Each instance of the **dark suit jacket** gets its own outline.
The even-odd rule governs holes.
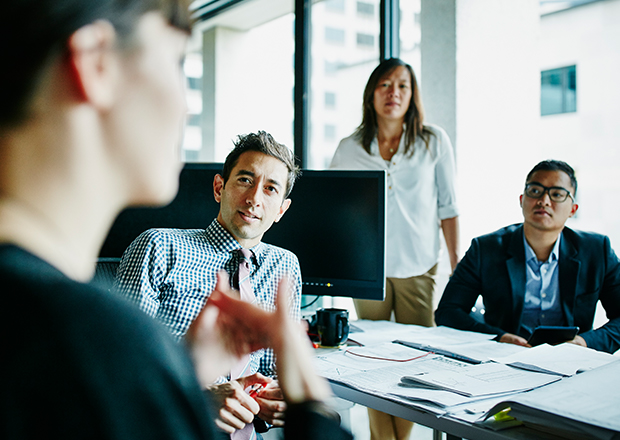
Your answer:
[[[469,250],[459,264],[447,285],[435,314],[437,324],[465,330],[501,335],[508,333],[519,334],[524,303],[526,275],[522,224],[516,224],[474,239]],[[571,230],[565,226],[560,244],[559,271],[559,285],[561,305],[565,320],[564,325],[577,326],[588,347],[607,352],[614,352],[620,348],[620,262],[610,246],[609,238],[603,235]],[[610,321],[598,330],[591,330],[598,300],[600,300]],[[469,314],[479,295],[482,295],[485,309],[483,324]]]

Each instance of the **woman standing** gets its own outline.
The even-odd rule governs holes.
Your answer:
[[[387,170],[387,221],[386,296],[383,302],[355,300],[357,315],[362,319],[389,320],[393,311],[396,322],[429,326],[433,325],[433,296],[440,246],[440,227],[445,238],[452,271],[458,262],[458,214],[454,189],[455,167],[452,146],[444,130],[436,126],[423,124],[423,106],[413,69],[401,60],[396,58],[383,61],[371,74],[364,91],[362,122],[355,133],[341,141],[332,160],[330,168],[365,170]],[[369,408],[371,440],[407,439],[414,423]]]

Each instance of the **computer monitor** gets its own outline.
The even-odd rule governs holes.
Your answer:
[[[296,183],[291,195],[292,205],[281,220],[266,232],[263,241],[290,250],[296,254],[300,263],[303,281],[302,294],[323,295],[382,300],[385,293],[385,244],[386,180],[384,171],[368,171],[304,170]],[[222,164],[203,164],[191,163],[185,166],[181,174],[178,196],[168,205],[161,208],[130,208],[122,212],[113,225],[100,253],[100,261],[116,260],[139,234],[150,228],[206,228],[219,213],[219,205],[213,198],[212,184],[214,176],[222,171]]]

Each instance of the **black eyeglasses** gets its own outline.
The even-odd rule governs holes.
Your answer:
[[[561,203],[565,201],[569,196],[574,204],[574,198],[571,194],[569,190],[561,187],[546,187],[540,184],[536,183],[528,183],[525,187],[524,194],[531,198],[538,199],[543,197],[546,192],[549,196],[550,200],[557,203]]]

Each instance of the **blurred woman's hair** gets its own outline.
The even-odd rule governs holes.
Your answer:
[[[118,47],[123,48],[130,44],[138,20],[147,12],[156,11],[160,12],[170,25],[187,32],[191,31],[191,20],[188,0],[4,0],[0,17],[0,58],[3,64],[0,75],[0,127],[17,125],[27,118],[30,101],[46,67],[56,59],[66,54],[68,38],[76,31],[82,27],[98,20],[105,20],[111,23],[116,30]]]

